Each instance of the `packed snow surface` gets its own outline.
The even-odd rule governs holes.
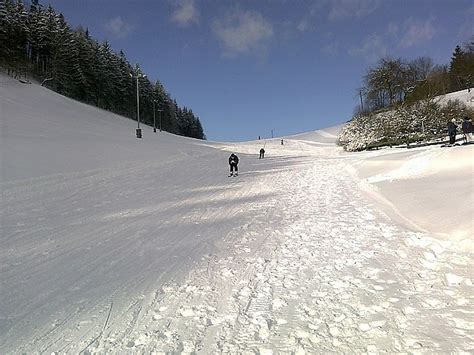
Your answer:
[[[143,128],[143,139],[135,139],[136,122],[67,99],[36,85],[24,85],[0,75],[1,165],[0,308],[0,353],[261,353],[286,353],[361,352],[456,353],[474,351],[474,330],[472,268],[474,146],[399,148],[348,154],[335,144],[338,127],[289,137],[279,138],[239,143],[204,142]],[[227,177],[230,151],[240,156],[239,177]],[[258,150],[265,147],[265,159],[258,159]]]

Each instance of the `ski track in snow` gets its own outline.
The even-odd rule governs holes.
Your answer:
[[[287,174],[268,177],[266,183],[276,183],[275,189],[290,190],[272,204],[256,207],[256,216],[250,225],[245,225],[231,236],[237,254],[220,259],[209,257],[207,265],[196,270],[183,285],[172,285],[162,290],[162,299],[144,319],[143,324],[125,343],[134,350],[146,352],[154,350],[214,353],[291,353],[339,351],[364,352],[469,351],[472,347],[472,313],[457,311],[459,305],[470,303],[472,292],[461,292],[458,284],[464,282],[472,291],[468,271],[468,259],[451,254],[440,243],[420,234],[400,230],[393,225],[377,223],[373,210],[356,192],[356,187],[344,173],[342,164],[324,162],[324,169],[318,164]],[[278,225],[266,226],[266,220],[279,220]],[[461,277],[453,278],[451,272],[457,272]],[[123,343],[116,348],[111,343],[111,349],[122,349]]]
[[[218,253],[207,254],[183,280],[168,280],[165,285],[154,290],[145,290],[126,304],[120,288],[99,303],[83,305],[91,308],[87,313],[80,308],[63,317],[51,330],[20,347],[20,351],[100,352],[171,353],[274,353],[369,352],[471,352],[474,348],[472,302],[473,294],[468,256],[450,251],[446,244],[423,234],[405,230],[393,224],[373,208],[358,192],[357,183],[345,169],[347,161],[301,157],[267,174],[241,173],[240,177],[228,181],[233,190],[225,195],[230,201],[250,199],[245,203],[225,211],[239,219],[246,212],[245,223],[232,227],[218,244]],[[127,220],[125,228],[133,230],[133,216],[157,212],[158,207],[147,210],[130,210],[104,216],[105,220],[114,218]],[[212,206],[186,217],[197,224],[223,217],[219,209],[213,210]],[[139,286],[154,271],[151,264],[150,269],[137,272],[135,280],[125,285],[124,290]],[[219,190],[206,196],[211,203],[221,195]],[[175,211],[182,204],[189,205],[189,201],[177,200],[171,210]],[[263,192],[266,197],[258,200],[249,198]],[[171,262],[170,269],[177,265]]]

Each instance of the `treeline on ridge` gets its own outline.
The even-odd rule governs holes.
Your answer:
[[[17,78],[25,78],[30,75],[40,81],[44,85],[63,95],[136,120],[136,76],[139,75],[140,109],[140,122],[152,126],[155,113],[157,127],[160,121],[162,129],[171,133],[202,139],[206,139],[200,120],[189,108],[179,106],[158,80],[152,84],[140,71],[139,67],[130,64],[122,51],[115,53],[106,40],[101,44],[90,36],[88,30],[83,28],[73,29],[68,25],[62,14],[58,14],[50,4],[46,9],[36,4],[36,0],[28,9],[22,1],[2,0],[0,4],[0,65],[8,74]]]
[[[474,83],[474,35],[468,42],[455,48],[449,65],[435,65],[429,57],[420,57],[412,61],[407,61],[400,58],[396,59],[388,57],[380,59],[375,67],[369,69],[363,79],[363,86],[356,91],[361,103],[354,109],[354,116],[343,128],[339,137],[339,143],[347,150],[353,151],[403,144],[409,144],[413,142],[422,142],[435,139],[443,139],[446,135],[448,121],[455,119],[460,126],[463,116],[473,117],[473,111],[460,101],[452,101],[442,104],[434,98],[448,93],[472,88]]]

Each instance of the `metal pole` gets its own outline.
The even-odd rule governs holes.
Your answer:
[[[156,120],[155,105],[155,100],[153,100],[153,106],[154,122],[154,131],[156,134]]]
[[[137,72],[136,83],[137,101],[137,115],[138,129],[140,128],[140,124],[139,107],[139,85],[138,78],[139,80],[139,75]]]
[[[274,130],[272,128],[271,132],[271,136],[273,139],[273,132]]]
[[[158,110],[159,112],[159,129],[161,133],[162,130],[162,114],[161,114],[163,110]]]

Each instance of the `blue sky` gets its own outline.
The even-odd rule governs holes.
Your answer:
[[[63,14],[70,25],[87,27],[93,37],[100,41],[108,40],[116,52],[122,49],[131,63],[138,63],[151,80],[160,80],[180,106],[187,106],[200,118],[208,139],[220,141],[238,141],[270,136],[273,128],[275,136],[305,132],[334,125],[349,120],[358,101],[356,92],[367,69],[383,56],[399,57],[410,60],[420,56],[429,56],[438,64],[448,64],[454,47],[467,41],[474,33],[474,0],[244,0],[240,1],[212,0],[45,0],[39,2],[46,6],[50,2],[55,9]]]

